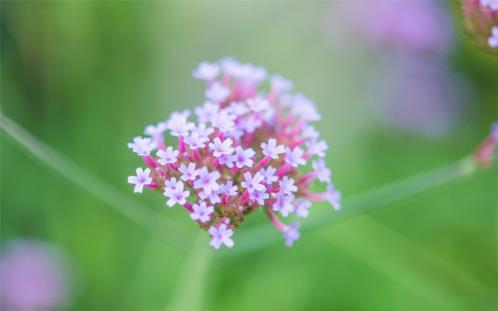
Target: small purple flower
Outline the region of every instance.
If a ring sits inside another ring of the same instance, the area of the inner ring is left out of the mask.
[[[165,149],[167,150],[159,150],[157,153],[158,159],[159,157],[158,162],[162,165],[170,164],[178,162],[177,161],[178,153],[180,153],[176,150],[175,150],[170,146]]]
[[[235,128],[235,116],[231,114],[229,114],[226,110],[222,110],[212,118],[211,122],[213,127],[217,128],[223,133],[229,132],[234,130]]]
[[[244,180],[241,184],[242,187],[246,189],[249,193],[252,193],[256,191],[262,191],[266,188],[265,187],[261,182],[262,182],[264,178],[259,172],[257,173],[253,176],[251,176],[250,172],[246,172],[245,174],[244,172]]]
[[[274,174],[276,173],[276,169],[274,167],[270,166],[268,166],[265,170],[264,168],[260,170],[261,176],[262,174],[264,178],[263,181],[268,185],[270,185],[278,180],[278,177]]]
[[[151,171],[149,168],[143,169],[139,167],[139,168],[136,169],[136,176],[129,176],[128,179],[128,183],[133,184],[135,185],[134,189],[134,193],[142,193],[143,189],[143,187],[152,183],[152,178],[149,176]]]
[[[156,125],[149,125],[145,128],[144,133],[154,138],[161,138],[163,133],[166,129],[166,124],[165,122],[161,122]]]
[[[221,184],[219,190],[219,192],[227,196],[235,196],[239,193],[237,193],[238,187],[235,185],[233,185],[233,181],[231,179],[224,184]]]
[[[230,168],[232,168],[233,167],[234,157],[230,155],[226,155],[222,154],[218,159],[219,164],[224,165],[225,165]]]
[[[306,160],[303,157],[304,152],[301,148],[297,147],[292,150],[289,148],[287,148],[286,153],[285,162],[291,166],[294,167],[299,167],[297,166],[302,165],[306,164]]]
[[[233,231],[227,224],[223,223],[222,223],[217,226],[211,226],[208,231],[212,238],[210,244],[213,248],[218,249],[223,245],[224,245],[229,248],[233,247],[234,243],[231,237],[233,235]]]
[[[169,186],[165,186],[164,191],[164,196],[168,197],[167,206],[171,207],[177,204],[184,205],[186,202],[187,197],[191,194],[190,193],[189,191],[184,190],[184,186],[183,182],[180,181],[176,182],[176,179],[172,178],[175,179],[170,181],[170,185],[176,184],[173,186],[167,187]]]
[[[211,121],[219,112],[219,105],[211,102],[210,101],[206,101],[203,106],[199,107],[195,109],[195,112],[198,118],[199,122],[206,123]]]
[[[491,30],[491,35],[488,39],[488,45],[492,48],[497,48],[498,46],[498,26],[493,26]]]
[[[234,160],[235,164],[238,168],[243,168],[244,166],[251,167],[253,166],[253,162],[252,158],[255,154],[254,150],[252,148],[244,149],[242,147],[238,146],[235,150],[235,154],[232,159]]]
[[[294,193],[298,190],[297,186],[295,184],[295,180],[286,176],[285,176],[279,181],[279,185],[282,192],[283,191],[285,194],[290,195]]]
[[[148,156],[152,150],[156,148],[155,144],[152,142],[151,138],[135,137],[131,143],[128,143],[128,147],[139,156]]]
[[[312,166],[315,173],[319,181],[329,183],[330,181],[331,172],[329,168],[327,168],[327,167],[324,160],[320,159],[321,160],[314,161],[312,162]]]
[[[271,138],[273,139],[269,139],[267,143],[262,143],[261,145],[262,151],[265,156],[268,156],[273,159],[278,159],[280,154],[282,154],[286,151],[284,146],[282,145],[277,145],[277,143],[276,139]]]
[[[299,230],[300,226],[298,223],[292,223],[285,229],[284,234],[284,238],[285,244],[287,247],[291,247],[293,245],[294,241],[299,240],[300,236]]]
[[[209,172],[207,168],[205,167],[204,167],[198,170],[198,178],[194,183],[193,185],[195,189],[200,189],[206,193],[207,194],[212,194],[210,193],[219,189],[219,187],[217,181],[221,176],[219,172],[215,171],[213,172]]]
[[[189,131],[193,128],[194,128],[194,123],[188,122],[187,117],[189,116],[185,114],[176,114],[171,116],[169,120],[167,122],[167,127],[170,131],[171,136],[175,136],[182,137],[188,135]]]
[[[221,203],[221,199],[219,195],[218,196],[219,188],[218,191],[212,191],[209,193],[204,192],[206,191],[201,191],[198,193],[199,197],[201,200],[205,200],[209,199],[210,203],[214,205],[220,203]]]
[[[203,201],[202,201],[197,204],[194,204],[192,207],[193,211],[190,215],[192,220],[202,222],[200,223],[205,223],[209,221],[214,211],[214,207],[213,206],[209,206]]]
[[[340,192],[336,190],[333,184],[330,184],[328,185],[326,195],[327,195],[327,199],[331,205],[332,205],[335,210],[339,210],[341,207],[341,198],[342,196]]]
[[[257,113],[259,112],[263,112],[271,108],[270,107],[268,100],[264,99],[260,97],[255,97],[257,98],[247,100],[247,104],[252,111]]]
[[[307,142],[308,152],[313,155],[317,155],[317,156],[322,158],[325,157],[328,146],[325,141],[321,140],[311,140]]]
[[[240,120],[237,125],[238,125],[238,128],[242,131],[246,133],[253,133],[260,127],[262,123],[261,119],[253,115],[252,115]]]
[[[224,101],[228,96],[230,92],[230,90],[219,83],[216,82],[211,85],[205,93],[206,98],[216,103],[220,103]]]
[[[218,75],[220,71],[220,68],[218,64],[206,62],[201,62],[197,68],[197,69],[193,71],[193,77],[200,80],[211,81],[215,79]]]
[[[304,218],[308,216],[309,214],[309,209],[311,206],[311,202],[308,200],[300,198],[301,199],[296,199],[294,202],[294,211],[293,209],[294,215],[295,213],[297,217]]]
[[[216,137],[213,141],[213,142],[209,144],[209,148],[214,151],[213,152],[213,156],[217,158],[218,158],[222,155],[230,155],[233,153],[234,149],[232,146],[233,142],[230,138],[228,138],[223,141],[222,142],[220,138]]]
[[[259,204],[258,205],[262,206],[265,204],[265,200],[269,199],[269,194],[264,190],[262,191],[256,191],[250,192],[250,196],[251,200],[255,201]]]
[[[192,149],[200,149],[205,147],[207,140],[206,138],[202,136],[199,132],[195,131],[197,132],[193,132],[189,135],[185,137],[185,143]]]
[[[272,90],[280,93],[281,92],[287,92],[291,90],[293,86],[293,85],[292,81],[286,79],[279,75],[273,75],[270,82]]]
[[[285,192],[281,191],[277,194],[277,197],[274,204],[273,205],[273,210],[281,213],[283,217],[288,217],[289,214],[293,212],[294,208],[295,207],[291,204],[294,198],[294,196],[285,194]]]
[[[182,173],[182,175],[180,178],[184,181],[194,181],[198,175],[198,173],[196,169],[196,164],[194,163],[189,163],[187,167],[185,164],[181,164],[179,168],[180,173]]]
[[[291,105],[293,109],[293,113],[299,116],[302,120],[307,121],[317,121],[321,119],[320,115],[316,109],[314,102],[306,97],[302,94],[298,93],[292,99]]]

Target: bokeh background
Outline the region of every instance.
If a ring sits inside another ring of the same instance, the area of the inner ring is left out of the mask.
[[[498,171],[492,168],[428,191],[304,233],[291,250],[278,243],[253,250],[217,253],[207,247],[207,239],[180,209],[166,209],[162,197],[152,192],[134,196],[126,180],[140,162],[125,146],[146,124],[157,123],[175,110],[195,107],[202,102],[203,86],[190,75],[200,60],[214,61],[226,56],[261,65],[294,81],[295,88],[314,100],[323,116],[317,127],[330,146],[328,161],[334,171],[335,182],[346,198],[393,181],[455,161],[472,151],[488,133],[490,124],[498,118],[498,57],[479,50],[465,31],[457,2],[427,1],[407,2],[239,2],[1,1],[1,112],[39,139],[127,198],[113,201],[114,191],[105,201],[35,159],[2,130],[1,145],[1,229],[2,257],[7,257],[12,242],[36,241],[65,255],[65,299],[54,310],[498,310]],[[164,232],[135,223],[118,211],[125,205],[135,205],[171,225]],[[262,213],[256,213],[235,233],[236,248],[244,249],[244,243],[259,243],[236,238],[260,223],[269,226]],[[13,293],[25,301],[26,290],[21,286]],[[331,208],[317,203],[313,211]]]

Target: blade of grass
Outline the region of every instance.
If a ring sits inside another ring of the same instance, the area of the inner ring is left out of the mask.
[[[462,270],[455,267],[426,249],[368,217],[364,215],[355,218],[345,223],[334,226],[333,230],[320,231],[319,235],[327,241],[337,247],[398,283],[409,290],[421,296],[442,308],[449,310],[482,310],[498,299],[496,291],[480,282]]]
[[[209,270],[213,256],[213,250],[209,248],[205,235],[199,235],[193,246],[189,257],[185,264],[176,287],[171,297],[167,302],[167,305],[164,311],[197,311],[205,309],[204,306],[204,298],[206,291]]]
[[[36,159],[43,163],[70,181],[79,186],[129,219],[149,230],[156,231],[167,242],[177,249],[185,249],[185,245],[192,240],[191,235],[173,222],[163,219],[159,220],[157,214],[147,209],[144,205],[132,200],[127,196],[110,184],[91,174],[43,143],[38,140],[1,113],[0,116],[0,124],[2,129]]]

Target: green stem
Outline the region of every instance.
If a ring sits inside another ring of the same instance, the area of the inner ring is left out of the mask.
[[[188,242],[192,240],[184,230],[174,223],[163,219],[159,221],[157,215],[142,204],[134,201],[111,185],[99,178],[87,172],[76,164],[48,146],[42,143],[4,115],[0,113],[0,124],[2,129],[20,145],[38,160],[54,170],[70,181],[79,186],[117,211],[134,222],[141,225],[145,228],[157,231],[168,242],[174,247],[184,249]]]

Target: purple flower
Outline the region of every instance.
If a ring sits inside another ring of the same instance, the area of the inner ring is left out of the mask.
[[[150,138],[136,137],[135,137],[131,143],[128,143],[128,147],[139,156],[147,156],[149,155],[151,151],[155,149],[155,145]]]
[[[314,161],[312,162],[312,166],[315,173],[316,173],[317,177],[321,182],[325,182],[329,183],[330,181],[331,171],[327,167],[324,160],[320,159],[321,160]]]
[[[210,194],[212,192],[218,190],[219,186],[217,182],[217,181],[220,177],[221,176],[219,172],[215,171],[213,172],[209,172],[207,168],[205,167],[204,167],[198,170],[198,178],[194,183],[194,185],[193,185],[195,189],[200,189],[206,193],[206,194]]]
[[[256,191],[263,191],[265,188],[263,184],[261,184],[264,178],[259,172],[252,176],[249,172],[245,172],[247,173],[244,173],[244,180],[241,184],[242,187],[246,189],[249,193],[252,193]]]
[[[198,173],[196,169],[196,164],[194,163],[189,163],[187,167],[185,164],[181,164],[179,168],[180,173],[182,173],[181,179],[184,181],[194,181],[198,175]]]
[[[139,167],[139,168],[136,169],[136,176],[129,176],[128,179],[128,183],[136,185],[134,187],[134,193],[142,193],[143,189],[143,187],[152,183],[152,178],[149,176],[151,171],[149,168],[143,169]]]
[[[233,247],[234,243],[231,237],[233,235],[233,231],[227,224],[223,223],[219,224],[221,225],[215,226],[211,226],[208,231],[212,238],[210,244],[213,248],[218,249],[223,245],[224,245],[230,248]]]
[[[299,198],[301,199],[296,199],[294,202],[294,211],[293,209],[294,215],[295,213],[297,217],[304,218],[308,216],[309,214],[309,208],[311,207],[311,203],[309,200],[303,199]]]
[[[237,193],[238,187],[235,185],[233,185],[233,181],[231,179],[224,184],[221,184],[219,190],[219,192],[227,196],[235,196],[239,193]]]
[[[325,141],[321,140],[311,140],[307,142],[308,152],[313,155],[317,155],[317,156],[322,158],[325,157],[328,146]]]
[[[166,150],[159,150],[157,153],[158,159],[159,157],[158,162],[162,165],[170,164],[178,162],[177,161],[178,153],[180,153],[176,150],[174,150],[171,146],[166,148]]]
[[[292,223],[285,229],[284,234],[284,238],[285,244],[287,247],[291,247],[293,245],[294,241],[298,240],[300,238],[300,234],[299,231],[300,225],[296,223]]]
[[[224,101],[228,96],[230,91],[219,83],[213,83],[206,92],[205,95],[208,99],[216,103],[220,103]]]
[[[290,93],[293,83],[280,76],[269,76],[264,68],[227,58],[215,63],[202,62],[193,73],[194,77],[206,81],[204,104],[196,108],[193,123],[189,119],[191,110],[172,113],[166,121],[146,127],[146,132],[151,138],[136,138],[129,145],[132,150],[141,155],[148,169],[130,177],[129,181],[141,192],[144,186],[153,190],[163,191],[168,207],[178,204],[190,213],[190,217],[198,223],[200,228],[208,231],[212,237],[211,245],[217,249],[224,245],[230,247],[234,245],[232,240],[233,230],[241,224],[247,215],[258,209],[265,209],[269,220],[277,229],[286,235],[286,242],[289,246],[299,236],[297,223],[287,226],[279,220],[280,216],[287,217],[292,213],[301,218],[308,216],[311,202],[329,200],[337,207],[341,195],[334,189],[326,193],[311,193],[310,182],[314,179],[330,182],[330,171],[325,166],[325,160],[313,161],[319,158],[323,158],[328,147],[311,124],[321,118],[313,101],[298,93]],[[165,130],[177,138],[177,146],[166,147],[164,134]],[[314,171],[306,173],[301,166],[308,167],[312,162]],[[158,153],[150,154],[157,147]],[[307,146],[305,153],[301,146]]]
[[[206,62],[201,62],[196,70],[193,71],[193,77],[197,79],[208,81],[211,81],[215,79],[218,75],[220,71],[220,68],[218,64],[214,64]]]
[[[0,260],[0,309],[4,310],[21,311],[41,311],[60,310],[65,309],[70,297],[71,287],[69,269],[69,263],[66,258],[65,253],[54,245],[39,241],[18,240],[8,242],[2,253]]]
[[[292,150],[289,148],[287,148],[286,153],[285,162],[291,166],[294,167],[299,167],[297,166],[302,165],[306,164],[306,160],[303,157],[304,152],[301,148],[297,147]]]
[[[279,181],[279,185],[282,192],[288,195],[290,195],[296,192],[298,189],[295,183],[294,179],[287,177],[289,176],[285,176]]]
[[[480,0],[480,4],[481,6],[490,8],[491,10],[498,11],[498,0]]]
[[[251,192],[250,191],[250,196],[251,200],[255,201],[261,206],[265,204],[265,200],[269,199],[269,195],[265,190],[261,191],[256,191],[258,190]]]
[[[284,193],[286,192],[280,191],[277,195],[277,197],[274,204],[273,205],[273,210],[281,213],[283,217],[287,217],[288,215],[294,211],[294,207],[292,204],[294,197],[293,195],[288,195]]]
[[[232,158],[238,168],[243,168],[244,166],[251,167],[253,166],[253,162],[252,158],[255,154],[254,150],[252,148],[244,149],[242,147],[238,146],[235,150],[235,154]]]
[[[341,207],[341,197],[342,197],[340,192],[336,190],[333,184],[330,184],[327,188],[327,193],[326,191],[327,199],[331,205],[332,205],[335,210],[339,210]]]
[[[174,206],[174,205],[178,204],[182,205],[186,203],[186,200],[190,193],[189,191],[184,190],[184,186],[183,182],[179,181],[177,183],[175,178],[174,181],[172,179],[169,187],[165,185],[164,192],[164,196],[168,197],[167,205],[170,207]]]
[[[213,141],[213,143],[210,143],[209,146],[210,149],[213,150],[213,156],[217,157],[218,158],[222,155],[230,155],[233,153],[234,149],[232,146],[233,142],[230,138],[228,138],[223,141],[220,138],[216,137]]]
[[[260,170],[261,176],[262,174],[264,178],[263,180],[266,184],[270,185],[278,180],[278,177],[274,174],[276,173],[276,169],[274,168],[275,167],[269,166],[265,169],[264,168]]]
[[[214,207],[213,206],[209,206],[203,201],[196,204],[195,203],[192,207],[193,211],[190,215],[192,220],[202,222],[200,223],[205,223],[209,221],[214,211]]]
[[[277,143],[276,139],[271,138],[273,139],[269,139],[267,143],[262,143],[261,145],[262,151],[265,156],[268,156],[273,159],[278,159],[280,154],[282,154],[286,151],[284,146],[282,145],[277,145]]]

